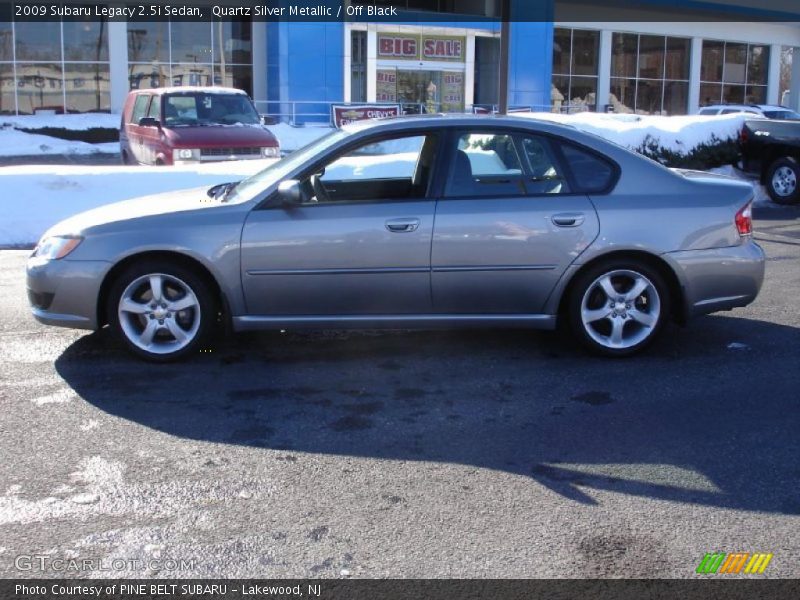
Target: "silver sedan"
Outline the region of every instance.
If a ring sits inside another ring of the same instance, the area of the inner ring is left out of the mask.
[[[337,130],[242,182],[130,200],[82,213],[55,226],[44,235],[27,264],[28,294],[34,317],[42,323],[93,330],[108,325],[129,349],[146,360],[169,361],[203,350],[213,329],[227,322],[233,330],[319,328],[554,327],[563,320],[590,351],[611,356],[631,355],[651,342],[669,319],[684,321],[693,316],[747,305],[758,295],[764,276],[764,253],[752,238],[752,187],[724,177],[667,168],[599,138],[567,127],[530,119],[505,117],[427,116],[362,123]]]

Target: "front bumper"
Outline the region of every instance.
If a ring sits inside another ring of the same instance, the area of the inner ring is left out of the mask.
[[[67,259],[44,261],[30,257],[26,268],[28,297],[32,313],[35,319],[43,324],[93,330],[98,329],[98,298],[103,279],[111,267],[111,263],[104,261],[71,261]]]
[[[684,291],[686,317],[690,317],[745,306],[753,302],[760,290],[763,283],[765,268],[765,255],[763,249],[751,239],[738,246],[701,250],[671,252],[662,256],[671,263],[678,276]]]

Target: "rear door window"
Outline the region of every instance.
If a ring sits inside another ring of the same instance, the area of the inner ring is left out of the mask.
[[[146,117],[148,105],[150,98],[150,94],[139,94],[136,98],[131,115],[131,123],[138,124],[141,118]]]
[[[522,135],[519,139],[522,152],[528,171],[528,175],[525,180],[525,185],[528,195],[557,194],[565,194],[570,193],[570,187],[562,168],[557,159],[556,154],[550,142],[547,138],[540,136]]]
[[[458,137],[456,149],[452,156],[450,170],[445,193],[450,197],[521,196],[525,194],[522,165],[514,143],[512,135],[504,133],[475,133],[463,133]]]

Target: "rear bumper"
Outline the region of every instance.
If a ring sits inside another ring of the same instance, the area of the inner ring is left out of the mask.
[[[43,261],[32,258],[27,263],[27,291],[33,317],[42,324],[93,330],[98,328],[98,316],[97,305],[101,283],[112,264],[104,261],[71,261],[66,259]]]
[[[763,283],[765,268],[765,255],[761,247],[750,240],[739,246],[702,250],[683,251],[667,253],[663,256],[673,267],[678,276],[684,291],[685,315],[689,317],[745,306],[753,302],[757,296]]]

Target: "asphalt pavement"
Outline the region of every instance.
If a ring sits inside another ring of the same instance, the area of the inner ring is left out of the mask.
[[[765,287],[754,305],[673,327],[643,356],[619,361],[588,357],[556,333],[523,331],[262,333],[236,336],[185,363],[149,365],[127,355],[102,331],[94,334],[40,326],[28,314],[24,282],[25,251],[0,251],[0,576],[287,577],[691,577],[706,552],[768,552],[774,555],[764,574],[744,577],[800,577],[800,207],[759,211],[755,235],[769,254]],[[76,561],[93,560],[85,571]]]

